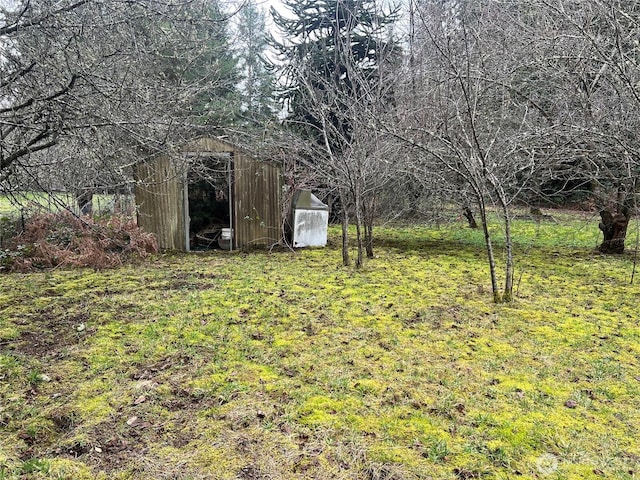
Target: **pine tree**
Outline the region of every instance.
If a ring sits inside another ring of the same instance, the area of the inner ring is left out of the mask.
[[[219,0],[205,0],[201,6],[195,4],[192,12],[193,20],[190,32],[184,32],[185,42],[180,48],[199,53],[188,57],[188,62],[174,61],[181,57],[180,52],[172,52],[167,58],[170,63],[167,67],[169,79],[181,84],[189,84],[192,88],[199,85],[190,101],[191,115],[194,123],[210,127],[223,127],[233,124],[238,118],[240,111],[240,97],[236,88],[241,78],[236,56],[231,45],[229,30],[229,16],[222,11]]]

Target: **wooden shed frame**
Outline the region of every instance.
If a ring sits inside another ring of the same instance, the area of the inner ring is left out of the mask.
[[[137,209],[138,225],[144,230],[155,234],[161,249],[190,251],[190,222],[188,196],[189,192],[188,177],[192,157],[225,157],[228,163],[230,223],[229,227],[233,229],[232,249],[241,249],[253,246],[268,246],[282,240],[282,210],[281,206],[282,176],[280,167],[273,162],[256,160],[242,149],[226,141],[211,137],[202,137],[186,144],[173,153],[158,155],[135,165],[135,196]]]

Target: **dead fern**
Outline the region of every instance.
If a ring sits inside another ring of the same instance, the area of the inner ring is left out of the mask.
[[[79,217],[67,211],[57,213],[37,214],[27,220],[24,231],[8,241],[8,248],[0,252],[0,271],[21,272],[58,267],[89,267],[99,269],[116,267],[134,258],[143,258],[158,251],[157,241],[153,235],[142,231],[132,218],[120,216],[98,219]]]

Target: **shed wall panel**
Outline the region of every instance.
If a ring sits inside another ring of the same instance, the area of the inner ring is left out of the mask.
[[[234,241],[234,249],[256,245],[270,245],[282,239],[281,193],[282,179],[280,168],[276,164],[259,161],[251,157],[244,151],[220,139],[204,137],[194,140],[180,149],[185,154],[189,152],[228,152],[232,154],[233,162],[233,186],[232,190]],[[156,234],[160,247],[165,249],[188,250],[186,230],[188,227],[183,176],[176,165],[181,163],[169,156],[159,156],[152,160],[138,164],[136,168],[136,200],[138,207],[138,224],[146,231]]]
[[[144,230],[156,235],[160,248],[172,250],[187,250],[185,229],[186,223],[184,204],[183,177],[168,156],[160,156],[150,161],[139,163],[136,167],[136,184],[135,193],[138,216],[138,224]]]
[[[242,153],[236,153],[234,157],[234,213],[236,236],[236,248],[255,245],[269,245],[277,242],[282,238],[281,227],[281,207],[280,202],[281,180],[280,170],[277,166],[270,163],[258,161]]]

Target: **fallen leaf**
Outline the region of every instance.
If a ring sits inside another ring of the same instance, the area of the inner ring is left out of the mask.
[[[131,416],[126,422],[128,426],[133,426],[137,422],[138,418],[137,416]]]
[[[578,404],[577,403],[575,400],[570,399],[565,402],[565,407],[570,408],[576,408]]]
[[[134,405],[138,405],[146,401],[147,400],[146,396],[142,395],[141,394],[133,403]]]

